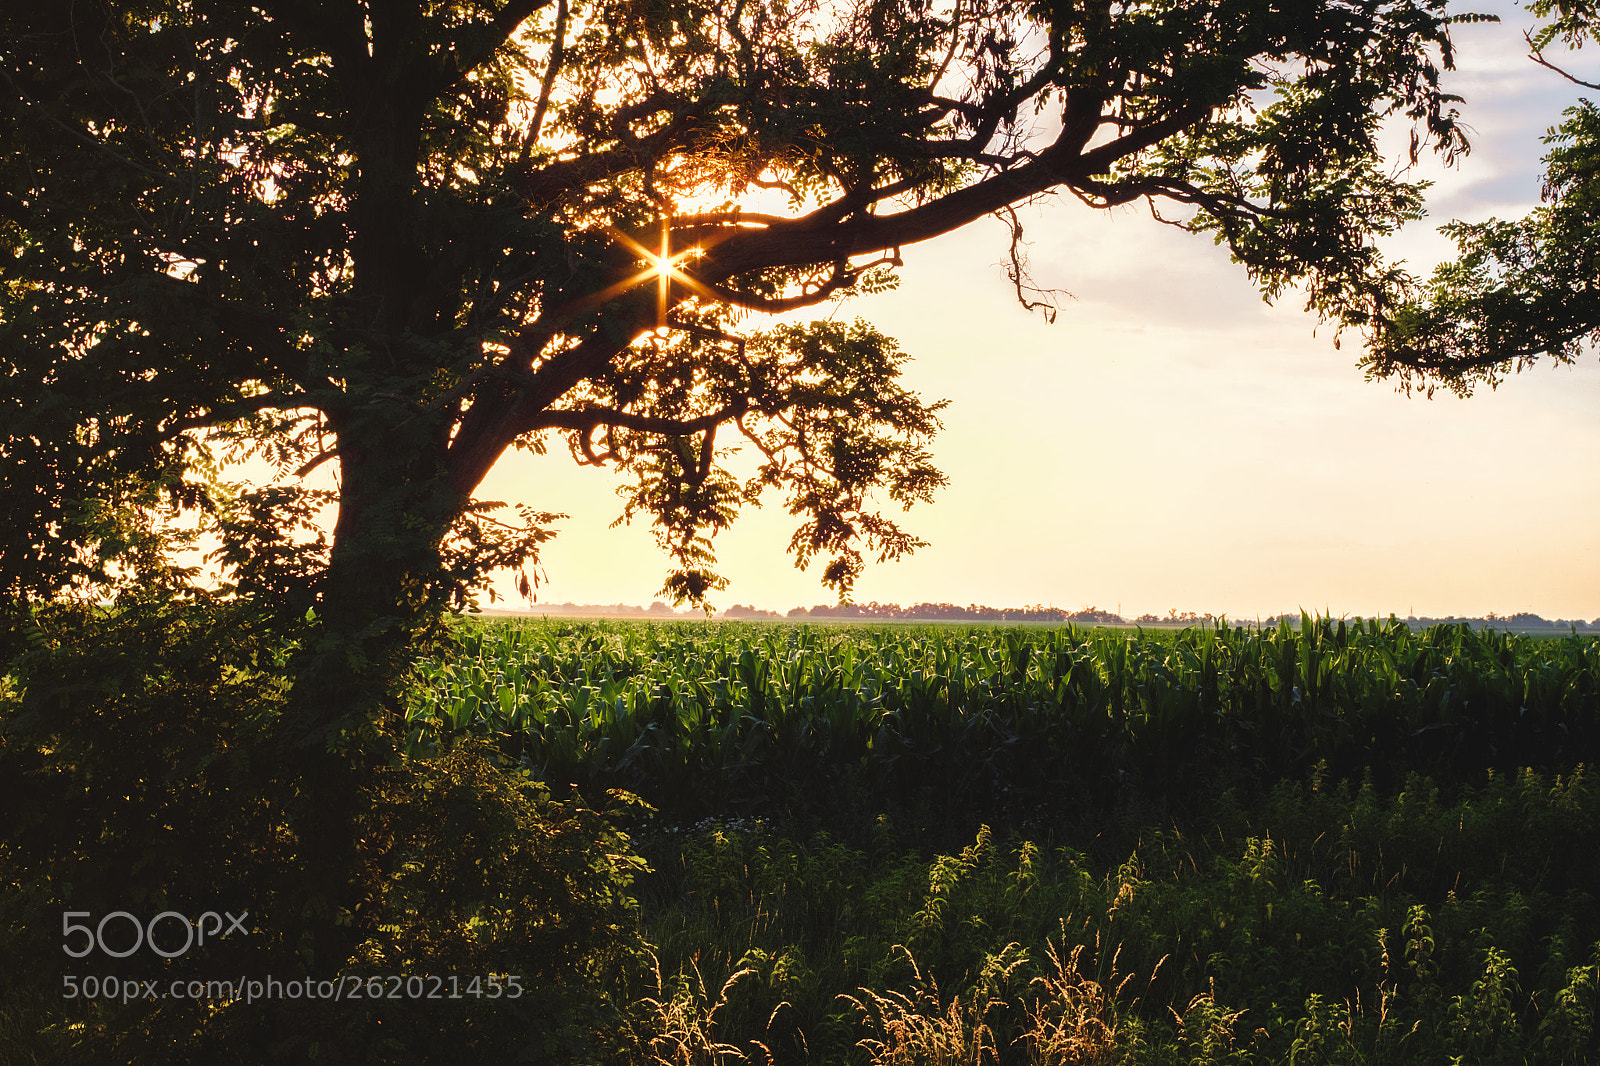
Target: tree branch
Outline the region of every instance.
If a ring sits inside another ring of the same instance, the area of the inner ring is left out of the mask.
[[[1023,238],[1023,228],[1014,207],[1009,204],[996,214],[1008,225],[1010,234],[1009,251],[1010,264],[1007,269],[1008,279],[1013,283],[1018,301],[1025,310],[1042,312],[1047,323],[1054,324],[1058,314],[1058,308],[1049,298],[1053,292],[1063,292],[1063,290],[1042,290],[1031,284]],[[1029,299],[1025,294],[1025,288],[1046,298],[1040,300]],[[1070,297],[1071,293],[1063,293]]]
[[[205,415],[195,415],[173,421],[162,428],[157,436],[161,441],[170,440],[190,430],[215,428],[267,409],[289,410],[312,406],[304,394],[284,394],[276,392],[268,392],[234,402],[224,409],[213,411]]]
[[[543,411],[525,432],[549,429],[565,429],[591,433],[602,426],[670,436],[688,436],[699,433],[730,420],[739,418],[749,410],[749,399],[742,397],[713,413],[692,419],[679,419],[642,415],[609,408],[589,407],[576,410]]]
[[[510,0],[487,23],[477,22],[461,27],[451,48],[441,56],[434,57],[431,76],[426,87],[427,94],[431,99],[449,91],[469,73],[487,61],[515,32],[526,19],[549,4],[553,0]],[[565,6],[563,2],[562,9],[564,18]]]
[[[805,216],[758,232],[735,233],[700,259],[695,273],[705,284],[715,284],[728,277],[756,270],[838,260],[917,243],[943,234],[1055,186],[1085,181],[1090,174],[1106,173],[1117,159],[1133,154],[1183,130],[1212,110],[1208,105],[1193,105],[1176,110],[1166,118],[1086,152],[1078,151],[1079,132],[1066,126],[1056,141],[1023,165],[997,174],[928,203],[890,215],[859,214],[838,223],[832,221],[846,203],[858,203],[872,194],[848,195]]]
[[[620,428],[672,437],[686,437],[701,433],[706,436],[696,469],[692,471],[680,460],[680,466],[692,485],[701,484],[709,472],[711,444],[718,426],[730,420],[738,421],[749,409],[748,397],[740,397],[738,401],[714,413],[694,419],[677,419],[640,415],[608,408],[586,408],[574,411],[544,412],[534,429],[569,429],[579,432],[578,443],[586,465],[598,466],[624,458],[609,441],[610,430]],[[607,430],[608,444],[606,453],[598,454],[593,449],[593,434],[601,427]]]
[[[525,167],[532,148],[540,137],[543,123],[556,78],[564,61],[565,35],[569,13],[568,0],[559,0],[559,4],[551,54],[542,80],[540,93],[522,151],[520,164]]]
[[[1535,45],[1529,32],[1525,30],[1523,35],[1530,49],[1529,58],[1538,64],[1560,75],[1569,81],[1582,87],[1600,90],[1600,84],[1593,83],[1581,80],[1543,58],[1541,49]]]
[[[836,263],[831,277],[815,289],[784,298],[769,298],[741,292],[718,285],[700,283],[686,271],[681,272],[691,289],[703,290],[703,294],[746,310],[777,314],[816,305],[830,298],[836,293],[853,285],[863,272],[876,266],[903,266],[898,248],[893,253],[864,264],[852,265]]]

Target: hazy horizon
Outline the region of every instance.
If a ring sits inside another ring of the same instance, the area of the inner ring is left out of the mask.
[[[519,597],[515,602],[480,602],[475,609],[466,613],[501,616],[533,616],[548,615],[578,617],[664,618],[694,618],[702,616],[704,611],[686,605],[674,608],[658,597],[649,604],[620,602],[595,604],[540,600],[530,604]],[[1573,623],[1600,627],[1600,618],[1550,618],[1531,612],[1489,612],[1482,616],[1400,614],[1394,611],[1384,615],[1330,615],[1308,608],[1295,608],[1260,616],[1235,616],[1220,612],[1196,612],[1173,609],[1172,614],[1157,615],[1151,624],[1188,624],[1215,619],[1241,624],[1280,618],[1299,618],[1302,614],[1334,620],[1370,619],[1412,621],[1507,621],[1532,615],[1549,625]],[[967,608],[971,607],[1009,613],[1042,608],[1074,614],[1093,612],[1118,615],[1122,624],[1133,624],[1151,618],[1153,612],[1124,616],[1112,609],[1091,605],[1086,608],[1071,608],[1048,604],[950,604],[946,601],[919,600],[904,604],[875,604],[880,607],[899,607],[902,611],[926,604]],[[750,609],[776,615],[779,620],[873,621],[850,616],[812,615],[790,618],[790,613],[797,610],[813,611],[833,604],[802,604],[787,608],[763,608],[735,603],[713,609],[713,614],[724,615],[730,610]],[[911,616],[905,621],[966,621],[961,619],[941,619],[930,616]],[[741,621],[742,615],[718,620]],[[871,602],[857,606],[874,606]]]

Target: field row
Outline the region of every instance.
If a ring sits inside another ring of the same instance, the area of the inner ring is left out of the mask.
[[[540,622],[475,625],[461,632],[454,657],[421,663],[408,716],[410,750],[420,753],[468,734],[492,736],[501,749],[550,783],[627,788],[686,815],[772,807],[788,810],[854,790],[909,803],[933,794],[980,817],[1009,819],[1042,797],[1122,791],[1163,802],[1219,785],[1266,785],[1323,763],[1336,774],[1472,776],[1489,766],[1559,769],[1592,758],[1600,700],[1600,639],[1536,639],[1451,625],[1415,634],[1404,625],[1303,618],[1300,625],[1261,629],[1202,627],[1160,634],[1083,628],[856,627]]]

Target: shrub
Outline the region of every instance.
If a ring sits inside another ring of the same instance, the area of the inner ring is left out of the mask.
[[[126,601],[111,610],[35,609],[0,705],[0,796],[9,818],[0,846],[0,947],[9,961],[0,977],[0,1000],[26,1005],[3,1019],[41,1061],[219,1061],[420,1062],[511,1051],[554,1062],[590,1062],[621,1016],[609,998],[644,958],[628,884],[643,865],[609,818],[575,800],[563,803],[481,743],[464,744],[434,757],[355,769],[357,854],[341,868],[363,878],[359,906],[351,913],[322,914],[329,872],[308,864],[297,848],[299,825],[273,726],[283,704],[288,643],[268,632],[238,603],[200,598]],[[172,980],[291,980],[306,976],[300,953],[315,922],[345,924],[354,947],[340,974],[344,986],[401,998],[266,998],[253,1003],[200,999],[70,1000],[62,997],[63,976],[90,971],[167,990]],[[249,912],[245,933],[210,940],[171,959],[145,949],[115,960],[96,954],[77,963],[63,956],[63,911],[98,917],[122,910],[141,921],[160,913]],[[441,985],[394,988],[391,976],[444,979]]]

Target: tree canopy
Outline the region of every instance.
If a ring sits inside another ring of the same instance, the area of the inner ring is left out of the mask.
[[[1298,290],[1314,310],[1362,326],[1386,320],[1398,277],[1372,242],[1420,213],[1421,186],[1398,177],[1376,142],[1385,119],[1410,121],[1412,161],[1429,146],[1451,159],[1466,147],[1438,74],[1453,61],[1443,0],[1137,0],[607,0],[162,2],[9,5],[0,17],[0,272],[0,495],[7,509],[0,580],[13,602],[128,573],[156,574],[177,533],[158,516],[196,513],[220,533],[236,587],[293,617],[312,607],[346,663],[368,661],[370,640],[480,585],[487,570],[533,560],[554,516],[524,506],[517,521],[472,494],[507,449],[564,446],[580,463],[614,466],[631,480],[626,513],[648,516],[675,562],[666,590],[695,601],[717,586],[710,536],[771,489],[799,522],[791,548],[800,563],[824,558],[823,580],[845,595],[869,554],[889,559],[918,545],[875,501],[911,505],[943,483],[926,450],[940,407],[897,384],[905,354],[865,322],[751,328],[750,315],[802,309],[892,286],[901,248],[996,213],[1012,225],[1012,276],[1020,300],[1033,307],[1014,206],[1043,195],[1067,194],[1098,210],[1145,201],[1157,217],[1222,242],[1271,298]],[[231,452],[270,459],[280,482],[240,495],[218,480],[216,462]],[[324,501],[339,507],[331,542],[289,536]],[[310,493],[300,480],[326,461],[338,463],[336,500]],[[725,460],[733,443],[759,458],[755,476],[738,479]],[[973,374],[1002,371],[974,352]]]
[[[1366,363],[1370,376],[1397,378],[1406,389],[1444,386],[1466,396],[1479,384],[1497,385],[1505,373],[1526,369],[1542,357],[1570,364],[1600,332],[1600,182],[1600,110],[1586,98],[1566,110],[1563,123],[1547,132],[1541,205],[1520,219],[1451,223],[1442,229],[1457,245],[1459,257],[1438,267],[1428,282],[1398,301],[1394,313],[1375,322]],[[1538,0],[1527,8],[1548,21],[1535,33],[1526,34],[1532,59],[1581,87],[1600,89],[1599,85],[1579,79],[1543,57],[1544,50],[1557,40],[1578,48],[1594,34],[1597,16],[1591,4]]]

